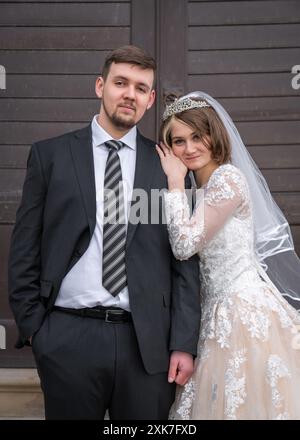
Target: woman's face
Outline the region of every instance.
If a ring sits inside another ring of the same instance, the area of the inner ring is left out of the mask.
[[[199,136],[192,127],[178,120],[173,120],[171,124],[171,144],[174,154],[181,159],[188,169],[195,171],[200,169],[214,162],[212,156],[211,152],[203,142]],[[209,142],[209,137],[207,139]]]

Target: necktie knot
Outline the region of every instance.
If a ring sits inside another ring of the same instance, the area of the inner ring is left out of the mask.
[[[112,140],[108,140],[110,141],[105,142],[106,147],[110,150],[117,151],[119,151],[122,147],[124,145],[122,141]]]

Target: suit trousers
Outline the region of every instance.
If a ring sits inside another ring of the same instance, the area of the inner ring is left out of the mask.
[[[175,384],[169,384],[167,380],[167,372],[150,375],[145,371],[139,349],[133,323],[129,322],[115,323],[105,322],[105,320],[79,316],[53,310],[45,319],[41,327],[34,336],[32,342],[32,349],[34,354],[44,396],[46,419],[86,419],[103,420],[107,409],[110,420],[144,420],[149,419],[156,420],[167,419],[170,407],[174,400],[175,392]],[[153,352],[153,356],[160,355]]]

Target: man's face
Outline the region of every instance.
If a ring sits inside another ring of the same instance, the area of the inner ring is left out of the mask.
[[[123,131],[128,130],[134,126],[143,116],[146,110],[150,109],[155,99],[155,91],[152,89],[154,77],[154,72],[150,69],[143,69],[139,66],[127,63],[112,63],[106,81],[101,77],[97,78],[96,85],[96,93],[98,97],[102,99],[99,120],[105,130],[111,128]]]

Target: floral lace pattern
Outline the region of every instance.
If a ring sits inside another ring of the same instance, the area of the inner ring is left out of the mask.
[[[173,413],[175,418],[229,418],[247,417],[253,410],[253,418],[268,417],[276,408],[276,415],[271,418],[285,419],[291,416],[290,412],[280,405],[280,414],[277,407],[282,401],[283,396],[278,387],[279,379],[284,377],[294,384],[297,379],[300,387],[300,379],[288,372],[281,359],[286,358],[280,355],[277,335],[283,333],[285,339],[284,350],[291,346],[290,358],[298,356],[298,370],[300,366],[300,352],[292,351],[292,339],[295,335],[295,328],[300,322],[299,315],[263,277],[258,266],[255,256],[252,212],[247,183],[242,173],[231,164],[222,165],[214,171],[202,192],[202,203],[198,204],[191,216],[185,193],[179,191],[166,193],[165,200],[166,216],[171,246],[175,257],[179,259],[186,259],[195,253],[199,254],[201,296],[200,297],[202,313],[196,369],[191,381],[178,393]],[[255,392],[249,392],[257,383],[258,367],[261,375],[261,387],[271,387],[270,399],[258,413]],[[296,396],[292,406],[298,408],[298,418],[300,418],[300,405]],[[241,368],[246,372],[241,375]]]
[[[236,420],[236,410],[245,402],[246,394],[246,378],[244,373],[242,376],[237,376],[240,372],[240,367],[246,360],[245,353],[246,355],[246,349],[242,349],[233,353],[233,357],[229,361],[229,367],[226,371],[225,376],[225,393],[226,399],[225,414],[227,419]]]
[[[272,402],[275,408],[281,408],[283,405],[284,397],[280,393],[278,386],[279,379],[283,378],[287,378],[291,377],[290,373],[287,367],[284,363],[282,359],[277,355],[270,355],[267,366],[267,375],[266,379],[270,386],[271,386]],[[289,416],[285,412],[285,417]],[[280,413],[278,417],[283,417]]]

